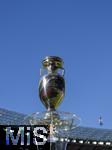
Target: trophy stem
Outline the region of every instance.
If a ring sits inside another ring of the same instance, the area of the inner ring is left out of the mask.
[[[50,143],[50,150],[67,150],[67,144],[69,143],[65,142],[56,142],[54,143]]]

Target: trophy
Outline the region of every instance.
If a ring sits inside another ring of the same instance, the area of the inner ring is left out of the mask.
[[[58,111],[56,110],[57,108],[63,100],[65,93],[65,81],[64,77],[65,71],[63,67],[64,63],[62,59],[59,57],[53,56],[49,56],[44,58],[42,62],[42,68],[40,71],[42,77],[41,78],[39,84],[39,96],[42,103],[45,107],[47,110],[43,112],[37,112],[30,115],[25,118],[28,124],[29,121],[31,125],[49,125],[50,134],[49,135],[48,141],[51,143],[57,143],[57,142],[60,138],[65,136],[66,133],[66,139],[67,139],[69,135],[69,131],[74,128],[75,128],[79,125],[80,121],[80,120],[75,114],[67,112]],[[63,150],[65,150],[66,144],[64,143],[61,148]],[[60,145],[56,144],[55,147],[56,145],[55,149],[60,149]],[[45,74],[42,76],[43,72]]]
[[[40,99],[44,105],[47,109],[49,111],[55,111],[56,109],[62,101],[64,97],[65,93],[65,88],[64,71],[65,73],[63,66],[63,60],[61,58],[54,56],[49,56],[51,57],[47,57],[42,61],[43,67],[43,69],[42,68],[41,73],[44,68],[45,69],[47,70],[47,74],[44,75],[40,81],[39,86],[39,95]],[[58,71],[61,70],[61,73]]]

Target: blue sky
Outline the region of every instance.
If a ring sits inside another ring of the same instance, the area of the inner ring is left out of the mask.
[[[38,97],[38,83],[40,79],[39,71],[41,67],[41,61],[46,56],[55,55],[63,58],[66,71],[65,80],[66,78],[66,95],[58,110],[67,111],[75,113],[81,117],[82,121],[81,125],[84,126],[99,127],[98,122],[98,117],[102,114],[104,121],[104,128],[112,128],[112,1],[96,0],[92,1],[88,0],[78,0],[80,1],[72,0],[68,1],[58,0],[54,1],[50,0],[41,0],[43,1],[35,0],[32,1],[28,0],[5,0],[0,2],[0,107],[28,114],[37,111],[44,111],[45,109],[42,105]]]

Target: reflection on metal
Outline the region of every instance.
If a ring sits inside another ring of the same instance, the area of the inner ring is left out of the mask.
[[[42,102],[47,109],[47,110],[51,111],[55,111],[55,110],[59,105],[62,101],[63,97],[64,99],[65,91],[65,86],[64,73],[63,62],[61,58],[54,56],[49,56],[51,57],[47,57],[42,61],[43,67],[42,71],[43,70],[45,69],[47,70],[47,74],[44,75],[40,81],[39,86],[39,96]],[[59,70],[63,71],[60,74]]]

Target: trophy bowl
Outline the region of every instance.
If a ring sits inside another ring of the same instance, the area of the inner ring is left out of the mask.
[[[55,111],[56,109],[62,101],[64,97],[65,93],[65,86],[64,73],[64,69],[62,67],[63,62],[61,58],[54,56],[49,56],[51,57],[47,57],[43,60],[42,65],[43,63],[43,69],[46,69],[47,70],[47,74],[44,75],[40,81],[39,86],[39,96],[41,101],[48,111]],[[59,71],[60,69],[62,72],[61,74]]]

